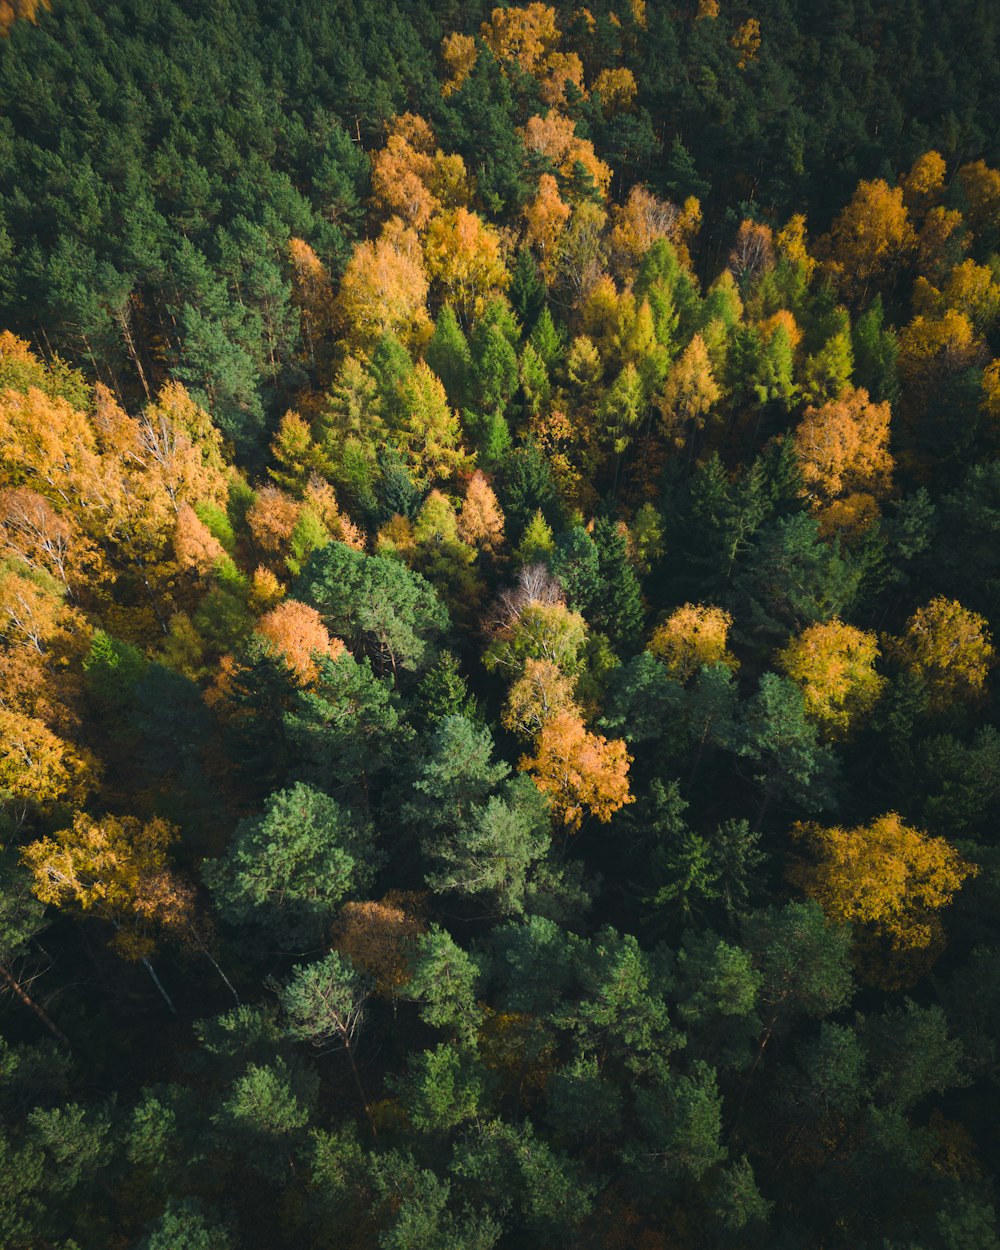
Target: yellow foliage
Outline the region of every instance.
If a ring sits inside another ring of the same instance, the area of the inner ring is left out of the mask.
[[[917,238],[904,203],[902,188],[890,188],[883,179],[861,181],[851,200],[834,221],[827,243],[831,259],[830,272],[848,297],[865,303],[870,287],[892,276],[916,248]]]
[[[928,835],[905,825],[897,813],[891,812],[855,829],[827,828],[814,824],[797,824],[792,835],[811,851],[812,862],[798,861],[789,869],[788,878],[819,903],[826,915],[835,922],[868,927],[899,951],[920,950],[934,943],[941,923],[937,914],[948,905],[964,881],[979,870],[964,860],[945,839]]]
[[[529,152],[537,153],[551,161],[564,182],[571,184],[576,172],[576,166],[580,165],[591,178],[601,196],[607,195],[612,176],[611,168],[596,156],[592,142],[576,136],[574,121],[550,109],[546,117],[534,116],[528,120],[523,133],[525,146]]]
[[[461,87],[475,66],[478,54],[474,37],[454,32],[445,36],[442,42],[442,58],[450,75],[442,85],[441,92],[446,98]]]
[[[423,266],[420,245],[413,230],[387,228],[375,242],[365,241],[357,246],[345,270],[336,302],[339,324],[345,335],[349,348],[362,356],[371,350],[384,333],[392,331],[408,344],[416,343],[429,336],[431,325],[426,308],[429,283]]]
[[[812,624],[790,642],[776,657],[776,665],[802,688],[807,714],[816,720],[827,734],[835,738],[846,734],[856,720],[871,711],[885,687],[885,679],[875,672],[875,662],[879,654],[876,636],[834,619],[828,622]]]
[[[649,651],[666,666],[673,676],[683,683],[695,675],[702,666],[720,663],[735,671],[739,663],[727,647],[728,637],[733,621],[732,615],[722,609],[708,605],[695,605],[688,603],[677,609],[654,631],[648,646]]]
[[[804,214],[795,214],[789,221],[775,236],[774,241],[777,251],[789,262],[799,267],[807,284],[811,279],[817,263],[809,254],[806,243],[806,219]]]
[[[427,274],[436,285],[445,301],[450,302],[466,325],[481,313],[490,299],[507,288],[510,280],[502,258],[499,234],[476,214],[464,208],[436,215],[429,224],[424,248]]]
[[[749,18],[739,28],[730,41],[731,45],[737,52],[737,65],[740,70],[745,69],[756,57],[761,45],[761,32],[759,20],[755,18]]]
[[[911,213],[922,216],[940,196],[943,190],[946,171],[946,161],[937,151],[929,151],[916,159],[909,172],[901,181],[904,202]]]
[[[634,75],[630,69],[622,67],[602,69],[594,81],[592,89],[600,94],[602,107],[605,116],[610,117],[631,108],[637,93],[637,85]]]
[[[905,667],[923,679],[930,694],[931,708],[945,711],[952,703],[979,699],[995,654],[985,618],[965,608],[957,601],[939,596],[913,614],[902,637],[886,640],[886,649],[896,656]]]
[[[469,480],[458,521],[457,535],[463,542],[491,554],[495,554],[503,544],[505,519],[495,494],[483,474],[477,470]]]
[[[169,868],[167,850],[177,837],[177,830],[159,817],[145,823],[132,816],[107,816],[97,819],[80,812],[72,826],[24,847],[22,857],[34,877],[34,892],[42,902],[100,916],[116,927],[115,946],[127,959],[148,957],[153,948],[150,923],[173,927],[185,919],[177,913],[189,910],[191,896],[178,885]]]
[[[560,196],[557,182],[551,174],[544,174],[540,177],[537,196],[524,209],[527,240],[538,256],[541,269],[547,280],[551,281],[555,273],[555,264],[558,258],[560,241],[571,210]]]
[[[1000,221],[1000,171],[991,168],[981,160],[961,166],[958,172],[958,180],[967,201],[967,217],[973,232],[978,235],[987,234],[996,230]]]
[[[0,709],[0,798],[5,803],[46,805],[59,802],[81,803],[94,788],[100,776],[96,762],[89,752],[77,750],[50,730],[42,721],[14,710]]]
[[[539,733],[546,721],[558,713],[573,709],[573,684],[551,660],[539,660],[527,658],[522,676],[510,687],[501,722],[511,731],[529,737]]]

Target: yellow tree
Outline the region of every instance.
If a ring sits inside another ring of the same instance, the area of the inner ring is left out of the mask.
[[[430,336],[431,326],[426,307],[429,284],[423,265],[421,249],[415,231],[406,228],[392,229],[387,228],[375,242],[367,241],[357,246],[345,270],[336,302],[338,321],[350,349],[365,356],[386,332],[391,331],[409,345]]]
[[[372,169],[372,184],[374,203],[388,215],[395,215],[417,230],[423,230],[434,213],[467,202],[468,180],[463,159],[457,155],[446,155],[438,148],[431,128],[423,118],[408,112],[392,120],[386,146],[374,155]]]
[[[808,849],[811,858],[793,863],[788,877],[820,905],[832,921],[860,926],[887,940],[893,949],[902,952],[922,950],[936,944],[940,933],[940,911],[949,904],[964,881],[979,870],[964,860],[944,838],[932,837],[904,824],[894,811],[873,820],[869,825],[848,829],[807,824],[796,825],[792,835]]]
[[[734,671],[739,663],[727,648],[728,634],[733,622],[732,615],[720,608],[707,605],[695,605],[688,603],[677,609],[654,631],[647,649],[663,663],[677,680],[684,682],[696,674],[703,665],[722,664]]]
[[[696,334],[673,366],[666,382],[659,404],[666,433],[677,446],[683,446],[695,431],[703,428],[707,417],[721,397],[721,389],[716,381],[707,347],[701,335]]]
[[[50,729],[40,720],[16,710],[0,708],[0,802],[23,817],[26,807],[33,805],[45,807],[58,803],[81,804],[99,781],[100,771],[94,758],[86,751],[77,749]]]
[[[937,151],[928,151],[915,160],[910,170],[901,181],[901,186],[904,202],[908,210],[921,219],[943,193],[946,170],[946,161]]]
[[[942,379],[982,361],[985,351],[968,316],[954,309],[948,309],[939,316],[917,315],[899,334],[899,369],[911,398],[920,400]]]
[[[497,59],[514,61],[526,74],[535,74],[541,70],[550,53],[554,51],[560,39],[560,33],[556,24],[555,8],[534,1],[525,7],[493,8],[489,22],[482,22],[481,31],[482,38]]]
[[[634,75],[630,69],[623,67],[601,69],[593,83],[593,91],[600,95],[602,109],[606,118],[631,109],[638,90]]]
[[[572,120],[551,109],[544,118],[536,115],[529,119],[524,128],[523,136],[526,149],[550,160],[568,190],[576,182],[578,165],[588,175],[597,191],[602,197],[606,196],[612,177],[611,167],[597,157],[591,142],[578,136]]]
[[[510,279],[502,258],[499,235],[476,214],[460,206],[456,210],[437,214],[429,223],[425,243],[426,271],[444,301],[450,303],[467,326],[482,312],[489,300],[507,288]]]
[[[984,161],[980,160],[962,166],[958,172],[958,179],[967,203],[967,217],[974,234],[988,236],[996,231],[1000,222],[1000,171],[987,166]]]
[[[445,36],[442,42],[442,59],[449,73],[449,77],[442,83],[441,94],[446,98],[461,87],[475,66],[478,55],[474,37],[454,32]]]
[[[21,853],[34,878],[34,893],[44,903],[97,916],[115,928],[114,946],[125,958],[145,961],[155,948],[154,927],[172,927],[181,920],[174,910],[176,904],[184,905],[185,892],[179,888],[172,892],[165,884],[172,876],[167,850],[177,837],[177,830],[159,817],[144,823],[135,817],[106,815],[98,819],[80,812],[72,826],[26,846]]]
[[[871,711],[885,687],[885,679],[876,672],[875,663],[880,653],[875,635],[834,619],[824,623],[814,623],[789,642],[776,658],[777,667],[799,685],[803,692],[806,713],[813,718],[830,737],[843,737],[858,719]]]
[[[535,745],[535,755],[522,757],[519,763],[520,770],[532,773],[535,784],[545,796],[568,832],[577,832],[588,813],[604,824],[623,806],[635,800],[628,787],[628,772],[631,761],[624,741],[607,739],[586,729],[582,717],[576,709],[568,709],[554,714],[544,722]]]
[[[861,181],[851,200],[834,221],[827,243],[830,259],[830,272],[848,297],[862,304],[867,300],[870,288],[893,276],[899,266],[907,260],[916,247],[917,239],[904,203],[902,189],[889,187],[883,179]]]
[[[939,596],[913,614],[900,638],[886,639],[886,647],[903,665],[926,683],[932,709],[945,710],[955,702],[976,701],[981,695],[994,654],[986,618],[963,607],[959,602]]]
[[[502,719],[505,728],[527,737],[535,737],[552,716],[565,711],[577,711],[573,701],[573,682],[563,674],[552,660],[537,660],[529,657],[525,662],[523,673],[511,687],[504,708]]]
[[[610,237],[610,251],[617,272],[623,277],[634,277],[642,260],[654,242],[666,238],[676,243],[680,213],[675,204],[657,197],[639,184],[631,189],[625,204],[615,209]]]
[[[415,482],[421,485],[448,480],[470,464],[470,458],[461,445],[461,428],[457,414],[449,405],[443,385],[425,362],[419,361],[404,386],[405,418],[397,436]]]

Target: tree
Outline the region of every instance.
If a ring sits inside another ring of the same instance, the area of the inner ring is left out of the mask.
[[[444,386],[424,362],[418,362],[404,385],[403,393],[406,415],[397,433],[399,443],[414,482],[422,488],[436,482],[447,481],[470,464],[470,459],[461,444],[462,432],[457,413],[449,406]]]
[[[294,589],[296,597],[316,608],[333,636],[341,638],[354,653],[369,655],[381,672],[417,672],[433,661],[435,642],[448,626],[447,614],[432,587],[419,574],[411,572],[397,560],[365,554],[342,543],[332,543],[311,555]]]
[[[815,719],[830,737],[840,737],[846,734],[856,721],[870,712],[883,692],[886,682],[875,670],[875,662],[879,655],[876,637],[836,619],[823,623],[813,624],[789,642],[776,658],[777,667],[799,685],[804,695],[806,713]]]
[[[286,599],[259,620],[254,630],[267,640],[293,671],[304,686],[316,678],[317,672],[313,656],[315,652],[336,659],[345,651],[344,644],[338,639],[331,638],[317,610],[295,600]]]
[[[805,824],[795,825],[794,836],[810,854],[810,860],[798,859],[789,870],[789,878],[821,906],[825,914],[836,923],[864,926],[885,937],[896,951],[922,950],[941,940],[939,911],[948,906],[964,881],[978,871],[977,866],[964,860],[946,840],[927,835],[905,824],[896,812],[890,812],[865,825],[851,829]]]
[[[289,253],[293,275],[293,301],[300,310],[302,329],[311,361],[314,368],[332,330],[334,318],[333,305],[333,292],[328,272],[310,245],[301,239],[292,237],[289,242]]]
[[[499,235],[476,214],[462,207],[435,216],[428,227],[424,247],[427,274],[467,327],[482,313],[489,301],[508,287],[510,278],[502,258]]]
[[[757,821],[758,826],[773,796],[799,807],[821,809],[830,803],[830,784],[835,772],[835,761],[829,748],[820,743],[816,726],[807,719],[804,696],[793,682],[774,673],[764,673],[760,679],[757,692],[747,705],[736,754],[755,762],[759,770],[753,777],[762,790],[762,802]]]
[[[483,474],[477,470],[469,480],[458,521],[458,534],[463,541],[493,556],[498,555],[504,540],[504,517],[495,494]]]
[[[414,231],[403,229],[393,233],[386,229],[376,241],[359,244],[345,270],[335,304],[337,319],[351,350],[368,357],[382,335],[390,331],[409,343],[430,337],[430,324],[426,309],[429,281],[424,269],[419,242]]]
[[[240,821],[224,857],[204,862],[203,874],[222,916],[231,923],[253,928],[286,950],[318,945],[342,898],[372,881],[374,867],[373,831],[322,792],[300,783],[270,796],[261,815]]]
[[[866,304],[870,288],[892,277],[915,249],[917,240],[904,203],[902,189],[889,187],[882,179],[860,182],[852,199],[834,221],[828,242],[831,258],[831,271],[847,296],[861,305]]]
[[[667,379],[660,402],[660,408],[667,436],[680,447],[691,439],[694,432],[703,428],[707,417],[721,397],[721,389],[715,379],[706,344],[700,334],[696,334],[673,367]]]
[[[964,608],[956,601],[939,596],[914,613],[901,637],[886,640],[886,650],[924,682],[929,692],[931,709],[944,712],[955,703],[974,702],[980,697],[994,653],[985,618]]]
[[[722,664],[735,671],[739,663],[727,648],[728,634],[734,620],[730,614],[717,607],[687,604],[676,610],[654,631],[647,648],[679,681],[684,682],[693,677],[703,665]]]
[[[586,813],[606,824],[615,812],[635,799],[629,792],[627,776],[631,758],[623,741],[607,739],[586,729],[580,715],[572,709],[555,714],[543,723],[535,748],[535,756],[524,756],[518,765],[522,770],[533,772],[535,784],[547,798],[567,831],[577,832]]]
[[[561,238],[572,209],[561,198],[556,180],[551,174],[545,173],[539,180],[537,196],[524,209],[527,241],[537,255],[541,271],[550,283],[556,274]]]

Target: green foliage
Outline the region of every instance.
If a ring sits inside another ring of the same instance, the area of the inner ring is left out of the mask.
[[[230,923],[258,928],[285,949],[317,945],[342,898],[372,881],[374,852],[372,830],[349,815],[338,803],[319,791],[301,783],[271,796],[262,815],[240,822],[224,857],[204,864],[203,874],[221,913]]]

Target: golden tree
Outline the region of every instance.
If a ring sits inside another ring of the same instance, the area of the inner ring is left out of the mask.
[[[421,249],[415,232],[407,228],[391,229],[387,228],[375,242],[367,241],[358,245],[346,267],[336,301],[338,321],[346,337],[349,348],[360,355],[365,355],[387,331],[395,333],[405,342],[412,343],[430,335],[431,325],[426,308],[429,281],[423,266]]]
[[[799,685],[803,692],[806,712],[832,737],[844,736],[857,719],[871,711],[885,687],[885,679],[875,671],[879,650],[875,635],[834,619],[809,626],[789,642],[776,658],[777,667]]]
[[[959,602],[939,596],[913,614],[902,637],[886,640],[886,650],[925,682],[930,695],[931,708],[945,711],[954,702],[976,701],[981,695],[994,654],[986,618],[963,607]]]
[[[114,945],[125,958],[145,961],[155,948],[154,928],[178,927],[186,923],[183,913],[191,907],[191,897],[174,878],[168,859],[168,849],[177,837],[177,830],[159,817],[145,823],[131,816],[95,818],[80,812],[72,826],[26,846],[21,853],[34,878],[34,892],[41,902],[98,916],[115,927]]]
[[[562,234],[571,212],[570,207],[561,198],[555,178],[547,172],[540,177],[536,198],[525,207],[526,237],[539,259],[540,267],[547,280],[551,280],[555,274]]]
[[[436,215],[429,224],[425,242],[426,271],[445,301],[450,303],[467,326],[482,312],[489,300],[507,288],[510,279],[501,255],[499,234],[476,214],[461,208]]]
[[[477,469],[468,482],[458,521],[457,534],[462,541],[489,554],[496,554],[503,544],[505,519],[496,496],[482,472]]]
[[[890,491],[893,461],[888,449],[890,429],[890,407],[888,402],[873,403],[864,389],[845,390],[839,397],[817,407],[808,407],[794,434],[794,450],[807,494],[818,510],[836,499],[855,494],[865,494],[879,500]]]
[[[552,716],[568,710],[577,711],[573,702],[573,682],[563,674],[553,660],[538,660],[529,657],[525,662],[522,674],[512,686],[505,703],[502,720],[507,729],[527,737],[534,737]]]
[[[894,949],[902,952],[924,949],[935,943],[940,933],[939,912],[949,904],[964,881],[979,870],[964,860],[945,839],[930,836],[904,824],[899,815],[892,811],[863,826],[847,829],[809,824],[796,824],[792,835],[810,851],[810,858],[796,861],[789,870],[789,879],[817,901],[831,921],[865,927],[888,940]]]
[[[903,198],[902,188],[890,188],[883,179],[861,181],[851,200],[834,221],[827,243],[831,259],[830,271],[848,298],[864,303],[871,287],[892,276],[914,251],[917,241]]]
[[[732,615],[718,607],[688,603],[677,609],[654,631],[648,646],[649,651],[666,666],[673,676],[683,682],[694,676],[703,665],[722,664],[735,671],[739,663],[727,648],[728,634],[733,622]]]

